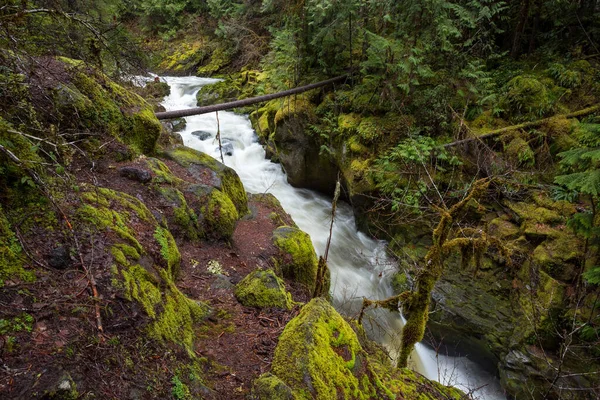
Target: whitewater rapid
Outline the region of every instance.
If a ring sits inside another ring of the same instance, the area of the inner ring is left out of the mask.
[[[223,145],[232,150],[231,155],[224,155],[224,163],[235,170],[240,177],[247,191],[251,193],[270,193],[274,195],[300,228],[310,235],[317,254],[323,254],[328,236],[331,210],[331,199],[310,190],[295,188],[289,185],[280,165],[267,159],[247,116],[226,112],[219,112],[219,126]],[[357,230],[352,209],[348,204],[340,203],[337,209],[328,261],[332,280],[332,294],[335,307],[347,316],[355,316],[364,296],[371,299],[383,299],[393,295],[389,280],[396,270],[396,264],[385,253],[385,242],[372,239]],[[417,345],[411,357],[413,368],[430,379],[468,391],[477,388],[482,387],[473,394],[474,398],[497,400],[506,398],[496,378],[487,373],[465,357],[447,357],[422,344]],[[187,126],[181,133],[185,145],[206,153],[220,161],[219,145],[216,140],[217,120],[215,113],[187,117]],[[399,314],[381,310],[369,312],[364,324],[371,338],[386,346],[392,356],[397,352],[402,322]],[[167,111],[196,107],[196,93],[202,86],[216,82],[215,79],[195,77],[162,77],[171,87],[171,94],[162,102]]]

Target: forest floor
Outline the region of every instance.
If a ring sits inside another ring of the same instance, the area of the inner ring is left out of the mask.
[[[193,363],[180,346],[159,343],[148,338],[140,321],[148,320],[141,308],[132,307],[130,302],[110,294],[110,271],[94,271],[102,309],[103,332],[98,331],[94,311],[94,298],[86,275],[78,265],[76,254],[70,254],[69,267],[59,270],[48,266],[47,260],[64,232],[49,233],[35,223],[37,215],[23,215],[23,224],[33,223],[34,227],[20,238],[35,268],[37,279],[34,283],[8,281],[0,289],[0,323],[12,317],[13,324],[9,332],[0,324],[0,398],[21,399],[37,398],[42,391],[63,381],[66,371],[77,385],[80,398],[86,398],[89,393],[108,399],[185,398],[189,395],[210,399],[244,399],[249,393],[254,379],[269,370],[277,341],[287,322],[298,314],[298,305],[289,311],[274,309],[258,309],[241,306],[233,294],[236,283],[256,268],[272,268],[271,259],[278,251],[272,243],[272,231],[282,224],[294,224],[277,204],[265,200],[260,196],[249,196],[250,214],[239,221],[231,241],[189,241],[176,238],[182,258],[180,275],[177,281],[178,288],[191,299],[202,301],[210,305],[212,312],[208,319],[197,325],[194,351],[197,357]],[[124,166],[141,166],[141,160],[117,163],[107,159],[96,162],[92,172],[87,161],[77,160],[71,166],[79,181],[124,192],[142,200],[154,214],[163,207],[150,186],[131,181],[118,173],[118,168]],[[91,246],[97,249],[95,259],[85,258],[90,270],[112,262],[108,251],[103,251],[102,234],[97,234]],[[287,289],[291,292],[295,301],[304,302],[309,299],[307,291],[286,282]],[[163,160],[176,175],[185,175],[186,171],[173,162]],[[207,270],[207,265],[215,260],[220,265],[222,273],[216,274]],[[18,318],[22,318],[22,325],[13,329]],[[272,218],[273,211],[281,216],[278,221]]]

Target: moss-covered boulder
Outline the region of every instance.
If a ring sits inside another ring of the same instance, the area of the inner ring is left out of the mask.
[[[189,299],[176,287],[175,282],[180,269],[181,256],[176,243],[169,230],[160,225],[145,205],[137,199],[124,193],[100,187],[85,188],[81,196],[83,203],[75,212],[74,221],[80,231],[97,234],[102,233],[114,261],[109,271],[113,290],[120,291],[125,299],[137,302],[148,317],[146,328],[150,337],[182,345],[191,355],[194,338],[194,325],[208,315],[210,309],[206,304]]]
[[[532,119],[543,117],[552,110],[553,104],[552,94],[549,88],[539,80],[531,76],[520,75],[512,79],[507,83],[505,88],[506,92],[505,97],[502,102],[504,107],[508,110],[510,116],[519,118]]]
[[[229,240],[233,235],[237,221],[240,219],[239,214],[235,206],[228,196],[214,187],[200,184],[196,184],[186,188],[186,192],[193,195],[194,200],[190,203],[192,208],[198,211],[206,230],[207,235],[217,239],[222,239]]]
[[[153,107],[138,95],[114,82],[101,72],[80,61],[60,58],[54,67],[61,69],[70,77],[64,82],[58,82],[53,86],[49,87],[58,113],[58,117],[63,125],[110,134],[129,146],[137,153],[152,153],[161,134],[162,128],[153,111]]]
[[[276,275],[272,270],[255,270],[249,274],[237,284],[234,293],[239,302],[245,306],[252,307],[263,308],[274,307],[288,310],[292,308],[292,298],[285,288],[283,280]]]
[[[242,216],[248,213],[247,194],[236,172],[232,169],[219,162],[207,154],[198,151],[184,146],[179,146],[164,153],[164,156],[176,162],[187,170],[193,178],[202,183],[208,185],[217,189],[226,195],[234,205],[239,215]]]
[[[270,397],[258,397],[263,393],[274,398],[315,399],[331,400],[344,399],[385,399],[408,398],[431,399],[459,399],[463,395],[460,391],[431,382],[407,370],[399,370],[393,367],[386,358],[372,357],[364,349],[359,338],[353,329],[324,298],[316,298],[303,307],[299,315],[288,323],[280,337],[274,356],[270,375],[263,376],[256,381],[254,392],[256,399],[266,399]]]
[[[317,275],[318,262],[316,254],[309,235],[296,227],[283,226],[276,229],[273,233],[273,242],[279,250],[279,255],[275,261],[278,273],[285,278],[299,283],[305,286],[312,292],[315,287]]]

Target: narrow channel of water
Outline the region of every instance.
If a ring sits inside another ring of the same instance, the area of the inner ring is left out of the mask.
[[[267,159],[247,116],[226,112],[219,112],[220,128],[223,146],[231,154],[224,156],[225,164],[236,170],[248,193],[271,193],[278,198],[285,210],[289,213],[300,228],[310,234],[317,254],[323,254],[328,236],[331,205],[331,199],[310,190],[295,188],[288,184],[280,165]],[[383,299],[393,294],[389,282],[396,269],[394,262],[386,256],[385,242],[373,240],[357,230],[352,210],[348,204],[343,203],[338,206],[328,261],[332,279],[332,293],[335,307],[346,315],[355,316],[364,296],[371,299]],[[496,379],[465,357],[450,357],[439,355],[423,344],[418,344],[411,358],[415,369],[430,379],[458,387],[466,391],[484,386],[473,394],[475,398],[497,400],[506,398]],[[213,114],[187,117],[187,127],[181,134],[186,145],[206,153],[220,160],[218,144],[215,139],[217,131],[217,117]],[[381,310],[370,313],[364,324],[371,337],[386,346],[393,356],[398,346],[402,322],[398,314]],[[171,86],[171,95],[164,100],[163,104],[168,111],[196,107],[196,92],[203,86],[215,82],[214,79],[194,77],[164,77],[165,81]]]

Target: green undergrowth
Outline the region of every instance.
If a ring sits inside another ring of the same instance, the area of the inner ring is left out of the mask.
[[[0,207],[0,287],[4,286],[5,281],[14,279],[26,282],[33,282],[36,278],[33,271],[25,269],[26,259],[19,241],[11,227],[3,212],[2,207]]]

